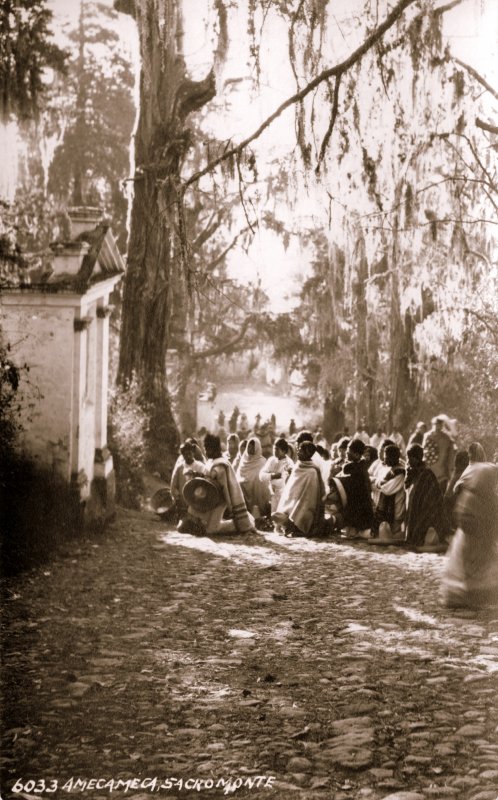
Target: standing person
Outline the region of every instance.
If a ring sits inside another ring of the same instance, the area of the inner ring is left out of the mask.
[[[387,437],[387,435],[383,431],[381,427],[378,427],[373,435],[371,436],[369,444],[373,447],[378,451],[382,443]]]
[[[402,525],[405,513],[405,470],[400,464],[400,449],[395,445],[387,445],[384,454],[385,464],[389,469],[383,478],[372,481],[372,488],[378,489],[379,497],[374,510],[374,530],[378,531],[380,525],[383,521],[389,524],[392,536],[398,538],[402,535]]]
[[[400,450],[401,458],[404,459],[406,454],[406,447],[404,439],[399,427],[399,426],[393,424],[393,430],[389,437],[393,442],[397,446],[398,446]]]
[[[206,511],[199,511],[194,509],[192,500],[188,507],[188,513],[179,527],[180,531],[186,533],[230,533],[235,532],[242,533],[255,531],[254,520],[248,512],[242,492],[238,484],[232,467],[223,456],[219,437],[207,433],[204,439],[204,446],[207,458],[205,469],[206,477],[216,486],[219,497],[219,501],[214,508]],[[194,480],[189,485],[194,485]]]
[[[411,434],[409,438],[407,448],[411,447],[411,445],[416,444],[423,445],[424,437],[427,431],[427,426],[425,422],[421,421],[416,424],[415,431]]]
[[[289,428],[289,436],[294,436],[296,433],[297,429],[295,421],[293,418],[291,418]]]
[[[276,512],[271,515],[275,524],[283,527],[288,535],[305,536],[313,532],[319,532],[323,524],[324,516],[324,500],[325,490],[321,475],[320,470],[312,461],[312,457],[315,451],[315,445],[307,439],[298,444],[297,453],[297,461],[293,468],[290,476],[284,487]]]
[[[477,462],[467,467],[455,487],[456,499],[454,512],[457,525],[457,529],[448,551],[442,584],[442,595],[444,604],[449,607],[466,607],[477,608],[490,602],[496,602],[498,597],[498,469],[494,464]]]
[[[405,488],[407,492],[406,525],[406,540],[408,544],[415,548],[423,546],[427,532],[432,528],[437,534],[439,541],[442,541],[450,529],[444,513],[443,504],[443,499],[440,486],[432,470],[427,467],[423,459],[425,450],[419,445],[412,445],[407,454],[408,458],[408,467],[405,482]]]
[[[239,428],[238,432],[241,439],[246,438],[250,432],[250,428],[247,416],[245,413],[242,413],[240,417]]]
[[[425,434],[423,442],[424,455],[426,464],[432,471],[438,482],[442,493],[444,494],[453,468],[455,449],[453,441],[449,435],[443,430],[444,420],[439,417],[432,418],[432,428]]]
[[[347,495],[347,504],[344,511],[344,521],[347,537],[352,538],[369,538],[373,522],[373,511],[370,480],[366,463],[362,458],[366,446],[360,439],[353,439],[350,443],[347,450],[347,462],[338,476],[341,480]]]
[[[241,459],[236,473],[236,477],[241,487],[248,507],[256,518],[268,515],[270,504],[270,493],[268,484],[263,483],[260,479],[260,473],[266,464],[266,460],[262,454],[262,448],[260,440],[255,436],[248,439],[246,450]]]
[[[237,423],[240,412],[238,406],[235,406],[230,417],[229,422],[229,433],[237,433]]]
[[[285,483],[294,467],[294,463],[288,454],[289,448],[287,441],[282,438],[278,438],[274,444],[274,454],[266,462],[260,473],[260,480],[269,485],[271,502],[271,513],[275,512],[277,508]]]

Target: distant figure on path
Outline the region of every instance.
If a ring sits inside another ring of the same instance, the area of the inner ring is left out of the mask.
[[[296,424],[294,419],[292,418],[290,421],[289,430],[289,434],[290,436],[294,436],[297,430]]]
[[[468,607],[475,608],[498,601],[498,468],[492,463],[476,463],[468,466],[455,486],[456,498],[454,513],[457,525],[457,529],[448,551],[442,584],[442,595],[444,604],[449,607]]]
[[[232,433],[236,433],[237,431],[237,423],[240,412],[237,406],[235,406],[229,420],[229,432]]]

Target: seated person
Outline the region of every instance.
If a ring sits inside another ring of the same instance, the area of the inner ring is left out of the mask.
[[[220,502],[216,507],[208,511],[200,512],[189,506],[187,516],[185,520],[186,524],[182,529],[183,532],[226,533],[236,532],[241,533],[254,531],[254,519],[248,512],[244,498],[232,467],[222,453],[220,440],[218,436],[207,434],[204,440],[204,446],[207,458],[205,466],[205,476],[215,483],[219,490]],[[192,522],[192,531],[188,530],[189,521]]]
[[[379,493],[379,499],[374,510],[374,531],[377,532],[381,523],[386,521],[389,525],[392,537],[402,538],[402,527],[405,511],[405,470],[400,464],[400,449],[395,445],[389,445],[385,448],[384,455],[385,463],[389,470],[382,479],[372,479],[372,489],[376,489]]]
[[[304,536],[314,532],[318,533],[322,530],[324,518],[324,507],[323,503],[325,492],[324,486],[319,468],[313,463],[312,458],[315,451],[315,445],[307,440],[298,445],[297,461],[293,468],[289,478],[285,485],[276,511],[272,515],[272,520],[278,525],[283,527],[287,534],[291,535]]]
[[[266,462],[260,473],[260,480],[269,485],[270,493],[271,513],[275,512],[277,508],[285,483],[294,467],[294,463],[288,454],[289,450],[289,446],[287,442],[284,438],[278,438],[274,444],[274,454]]]
[[[186,482],[196,475],[203,475],[205,468],[204,463],[194,458],[194,448],[190,442],[185,442],[180,448],[180,455],[175,465],[172,476],[170,486],[170,490],[176,505],[180,517],[186,513],[187,507],[183,498],[183,489]]]
[[[246,449],[241,459],[236,473],[236,477],[242,490],[246,503],[248,509],[256,516],[261,517],[265,516],[269,513],[270,505],[270,492],[268,483],[263,483],[260,478],[260,473],[266,464],[266,460],[262,454],[262,446],[258,437],[254,436],[248,440]]]
[[[407,493],[406,522],[406,542],[414,548],[423,547],[427,533],[430,528],[435,529],[440,543],[449,532],[449,526],[443,509],[443,498],[439,483],[433,471],[426,466],[424,460],[424,451],[422,446],[415,444],[408,449],[408,468],[406,473],[405,486]]]
[[[369,538],[373,522],[373,511],[370,480],[366,462],[362,459],[366,446],[361,439],[354,439],[348,444],[347,455],[347,461],[339,475],[347,496],[347,503],[344,513],[344,520],[346,535],[350,538]]]
[[[333,459],[330,465],[329,475],[328,478],[334,477],[340,473],[341,473],[344,466],[347,462],[347,449],[350,441],[349,437],[342,437],[337,444],[337,450],[338,454],[337,458]]]

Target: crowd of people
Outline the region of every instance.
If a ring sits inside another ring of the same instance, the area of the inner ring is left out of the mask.
[[[246,423],[236,431],[187,439],[181,447],[171,481],[171,493],[179,519],[178,529],[184,533],[207,534],[273,530],[285,536],[333,536],[348,539],[361,539],[373,545],[395,544],[418,551],[441,552],[449,548],[445,583],[447,604],[457,604],[470,591],[476,601],[498,589],[498,466],[487,459],[482,445],[474,441],[465,449],[458,449],[444,416],[434,418],[430,427],[419,422],[406,444],[401,431],[396,427],[388,437],[380,427],[370,437],[363,424],[351,435],[341,435],[330,447],[320,430],[298,432],[292,419],[288,434],[268,439],[274,420],[262,425],[259,414],[251,431]]]

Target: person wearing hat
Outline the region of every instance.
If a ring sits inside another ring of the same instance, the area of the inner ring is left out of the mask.
[[[406,523],[406,543],[414,548],[423,547],[426,542],[426,533],[432,528],[437,534],[440,541],[449,533],[449,525],[444,510],[442,493],[437,479],[432,470],[428,468],[424,462],[424,449],[419,445],[412,445],[407,454],[408,458],[408,467],[405,482],[405,488],[407,492]]]
[[[455,453],[455,447],[452,439],[443,429],[445,420],[441,417],[434,417],[432,420],[432,428],[425,434],[423,442],[424,454],[426,465],[431,469],[437,480],[442,493],[444,494],[453,468]]]
[[[354,439],[348,444],[347,455],[347,462],[339,475],[347,496],[347,503],[344,513],[344,520],[346,535],[350,538],[369,538],[373,520],[373,509],[371,495],[371,485],[366,462],[362,459],[366,446],[360,439]]]
[[[207,434],[204,439],[204,446],[207,458],[205,469],[206,483],[201,485],[199,478],[196,486],[193,480],[184,487],[184,494],[188,502],[188,513],[184,532],[202,532],[207,534],[218,533],[243,533],[255,530],[253,517],[249,513],[241,490],[232,467],[222,453],[220,440],[218,436]],[[189,530],[190,523],[195,530]]]

